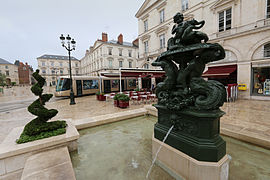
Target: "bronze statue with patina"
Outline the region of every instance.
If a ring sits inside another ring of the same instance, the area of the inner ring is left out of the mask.
[[[175,24],[172,29],[173,37],[168,40],[167,51],[161,54],[152,64],[154,66],[160,66],[166,73],[166,78],[164,82],[158,84],[156,88],[156,93],[158,98],[158,102],[155,106],[158,110],[158,121],[155,127],[154,134],[156,138],[161,140],[164,136],[169,128],[174,124],[174,128],[166,142],[170,145],[189,155],[198,160],[209,161],[217,161],[223,157],[226,153],[226,143],[219,135],[219,119],[225,113],[218,108],[222,106],[226,98],[226,94],[225,87],[217,81],[206,81],[201,77],[207,63],[223,59],[225,58],[225,51],[218,43],[207,43],[209,38],[206,34],[197,30],[204,26],[205,21],[198,21],[194,19],[188,21],[184,21],[184,15],[178,12],[173,18]]]

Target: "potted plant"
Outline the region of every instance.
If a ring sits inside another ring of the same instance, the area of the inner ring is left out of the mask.
[[[120,94],[118,99],[119,101],[119,107],[122,108],[127,108],[129,105],[129,100],[130,100],[129,96],[128,96],[125,94]]]
[[[114,99],[114,105],[115,107],[119,107],[119,99],[118,99],[121,94],[116,94],[113,99]]]
[[[99,99],[100,95],[99,97],[100,93],[101,92],[97,92],[96,95],[96,99],[99,100]]]
[[[99,100],[102,101],[106,101],[106,96],[104,96],[104,93],[100,93],[99,96]]]

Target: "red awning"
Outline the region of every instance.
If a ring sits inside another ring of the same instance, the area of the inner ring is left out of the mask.
[[[203,73],[202,77],[227,77],[231,75],[231,74],[237,70],[237,65],[230,65],[226,66],[221,66],[213,67],[209,67],[207,71]]]

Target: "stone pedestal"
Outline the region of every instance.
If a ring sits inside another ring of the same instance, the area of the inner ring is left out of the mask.
[[[158,110],[158,121],[155,125],[154,130],[154,137],[159,140],[162,141],[165,136],[172,125],[174,125],[173,129],[166,140],[165,143],[195,159],[199,161],[217,162],[226,155],[226,142],[221,138],[220,133],[220,117],[225,113],[219,109],[208,111],[196,111],[188,110],[176,111],[170,110],[163,106],[155,105]]]
[[[158,165],[177,179],[194,180],[227,180],[229,176],[229,162],[230,160],[228,155],[226,155],[217,162],[213,162],[199,161],[164,143],[164,144],[159,153],[157,159],[156,164]],[[152,139],[152,157],[154,157],[162,142],[154,137]]]

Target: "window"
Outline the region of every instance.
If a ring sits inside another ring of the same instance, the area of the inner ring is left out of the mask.
[[[46,70],[44,69],[42,69],[42,73],[45,74],[46,74]]]
[[[112,68],[112,60],[107,61],[109,62],[109,68]]]
[[[54,81],[52,81],[52,85],[55,86],[56,84],[56,82]]]
[[[164,10],[164,9],[160,11],[160,23],[163,23],[165,21]]]
[[[79,73],[78,69],[77,71],[76,69],[76,75],[80,74]]]
[[[119,86],[119,80],[112,80],[112,86],[110,87],[114,88],[118,88]]]
[[[270,57],[270,43],[265,45],[264,46],[264,57]]]
[[[54,74],[55,74],[55,70],[51,70],[51,73]]]
[[[54,66],[54,62],[51,62],[51,66]]]
[[[224,11],[220,12],[219,13],[219,32],[220,32],[231,29],[231,8]]]
[[[45,62],[42,62],[42,66],[45,66]]]
[[[148,53],[148,41],[145,41],[144,44],[144,49],[145,53]]]
[[[6,71],[6,76],[9,76],[9,71]]]
[[[132,51],[130,50],[128,51],[129,57],[132,57]]]
[[[6,69],[8,69],[8,66],[5,66]]]
[[[165,47],[165,34],[163,34],[159,36],[160,42],[160,49],[166,48]]]
[[[63,74],[63,70],[60,70],[60,74]]]
[[[112,49],[110,47],[108,50],[108,54],[111,55],[112,55]]]
[[[266,18],[270,18],[270,0],[267,0],[267,5],[266,14]]]
[[[122,49],[119,49],[119,56],[122,56]]]
[[[63,65],[63,63],[61,62],[59,64],[61,68]]]
[[[182,10],[185,11],[188,9],[188,0],[182,0]]]
[[[145,32],[148,31],[148,20],[145,20],[144,23],[144,30]]]
[[[131,88],[136,88],[136,79],[128,79],[128,87]]]
[[[83,88],[84,90],[91,89],[98,89],[98,80],[83,80]]]
[[[119,67],[123,67],[123,61],[119,61]]]
[[[132,68],[132,61],[129,61],[129,68]]]
[[[78,67],[78,63],[76,63],[75,66]]]
[[[149,64],[144,64],[143,68],[144,66],[144,69],[149,69]]]

